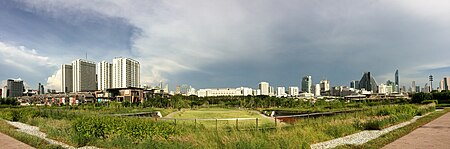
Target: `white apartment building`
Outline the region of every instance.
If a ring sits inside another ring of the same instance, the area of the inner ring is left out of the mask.
[[[299,87],[294,87],[290,86],[292,87],[288,87],[288,94],[291,96],[295,96],[293,97],[298,96],[299,92]]]
[[[314,91],[315,95],[314,93],[315,97],[321,96],[320,92],[321,94],[321,85],[320,84],[316,84],[315,87],[315,91],[314,89],[315,93]]]
[[[253,94],[253,90],[251,88],[245,87],[241,87],[239,88],[223,88],[205,89],[199,89],[197,92],[197,96],[200,97],[210,97],[227,96],[246,96],[251,95]]]
[[[96,64],[93,62],[87,60],[79,59],[78,59],[74,61],[73,60],[72,64],[73,92],[87,91],[91,91],[96,90]]]
[[[321,92],[325,92],[330,91],[330,82],[327,80],[321,80],[320,83],[320,90]]]
[[[112,79],[113,81],[112,74],[112,64],[109,63],[105,61],[103,61],[97,64],[97,89],[100,90],[105,90],[111,88],[112,88]]]
[[[378,93],[385,94],[391,94],[393,90],[392,86],[387,85],[383,84],[380,84],[378,87]]]
[[[269,95],[269,89],[270,87],[268,82],[260,82],[259,84],[259,88],[261,91],[260,95]]]
[[[253,89],[246,87],[239,87],[241,88],[237,88],[236,90],[239,95],[243,96],[247,96],[251,95],[249,96],[253,95]]]
[[[72,74],[73,72],[72,65],[64,64],[62,64],[61,67],[62,74],[61,79],[61,86],[60,91],[65,93],[72,92],[73,90],[73,78]]]
[[[140,65],[138,61],[128,58],[115,58],[113,59],[112,72],[112,79],[113,77],[112,84],[112,88],[116,88],[139,87],[140,79]]]
[[[277,87],[276,93],[276,97],[286,97],[286,94],[285,87]]]

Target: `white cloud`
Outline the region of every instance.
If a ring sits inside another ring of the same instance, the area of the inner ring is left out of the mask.
[[[8,64],[14,66],[11,68],[18,68],[27,72],[32,73],[39,72],[40,68],[38,67],[49,67],[48,64],[50,64],[49,58],[47,57],[42,56],[38,55],[35,49],[29,50],[28,50],[23,46],[16,47],[2,42],[0,42],[0,62]]]
[[[54,89],[58,92],[60,91],[61,85],[62,73],[61,69],[57,70],[52,76],[48,77],[47,82],[47,84],[45,86],[46,89]]]

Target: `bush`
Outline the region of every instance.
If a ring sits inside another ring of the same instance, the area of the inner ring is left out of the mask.
[[[79,134],[81,138],[78,140],[85,140],[83,139],[91,140],[95,138],[105,139],[106,138],[113,138],[119,136],[124,136],[132,140],[136,143],[146,139],[151,139],[157,136],[167,139],[171,135],[176,133],[175,127],[168,123],[164,122],[156,122],[149,119],[129,118],[114,117],[104,116],[100,117],[87,116],[76,119],[73,125],[75,132]]]

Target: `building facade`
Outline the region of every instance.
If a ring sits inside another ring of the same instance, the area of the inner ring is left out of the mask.
[[[140,87],[140,64],[138,61],[128,58],[115,58],[113,59],[112,70],[112,87],[115,88],[138,87]]]
[[[286,94],[285,87],[277,87],[276,94],[277,97],[286,97]]]
[[[259,84],[259,88],[261,92],[260,95],[269,95],[269,89],[270,87],[268,82],[260,82]]]
[[[297,96],[298,96],[299,92],[299,88],[298,87],[294,87],[290,86],[292,87],[288,87],[288,93],[289,95],[294,97]]]
[[[61,92],[68,93],[73,91],[73,77],[72,72],[73,74],[73,69],[72,65],[62,64],[61,67],[62,74],[61,79]]]
[[[19,79],[8,79],[7,82],[7,90],[6,94],[7,93],[6,97],[20,97],[22,96],[24,91],[24,87],[23,80],[22,81],[19,77]]]
[[[97,89],[100,90],[105,90],[111,88],[112,88],[112,79],[113,81],[112,74],[112,64],[109,63],[105,61],[103,61],[97,64]]]
[[[312,77],[310,76],[306,76],[302,78],[302,90],[303,92],[312,93]]]
[[[372,91],[370,92],[375,93],[379,92],[376,90],[378,90],[376,80],[372,77],[370,72],[365,72],[362,77],[360,81],[360,85],[359,85],[361,89],[363,89],[367,91]]]
[[[86,60],[80,59],[78,59],[72,62],[72,64],[73,74],[72,72],[73,84],[73,92],[90,91],[94,91],[97,89],[96,84],[96,64],[93,62]]]

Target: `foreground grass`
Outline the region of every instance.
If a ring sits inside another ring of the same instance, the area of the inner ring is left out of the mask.
[[[58,145],[54,145],[50,144],[46,141],[43,139],[21,132],[17,131],[14,127],[10,125],[4,120],[0,120],[0,132],[12,137],[24,143],[36,148],[41,149],[57,149],[62,148],[62,147]]]
[[[376,149],[381,148],[394,141],[408,134],[418,128],[436,119],[449,112],[450,112],[450,108],[446,108],[442,111],[437,111],[430,114],[424,117],[419,119],[415,122],[399,129],[393,131],[378,138],[368,142],[362,145],[348,145],[337,147],[338,148],[342,148],[342,149],[346,148],[357,149]]]
[[[249,121],[250,129],[242,129],[244,124],[239,121],[239,129],[235,129],[235,121],[219,124],[220,129],[215,127],[216,121],[209,124],[205,124],[195,123],[198,125],[186,124],[182,124],[180,120],[173,124],[170,120],[154,122],[153,119],[124,117],[117,117],[86,115],[73,115],[69,111],[65,112],[52,113],[37,111],[34,109],[22,109],[18,110],[10,109],[3,109],[3,116],[7,117],[40,127],[51,138],[76,146],[81,146],[90,145],[105,148],[259,148],[309,148],[309,145],[341,137],[371,128],[375,128],[380,129],[408,120],[407,118],[424,113],[423,107],[428,107],[430,106],[406,104],[407,105],[394,105],[378,106],[369,110],[334,115],[315,118],[294,119],[290,125],[274,129],[261,126],[259,130],[255,130],[253,121]],[[260,115],[252,111],[241,110],[233,108],[201,108],[172,114],[173,117],[188,118],[227,118],[246,117],[261,118],[261,124],[264,118]],[[155,131],[155,133],[170,127],[176,131],[166,133],[165,137],[158,135],[149,134],[146,132]],[[143,132],[139,131],[141,126],[146,126],[150,124],[160,127]],[[80,137],[79,134],[84,134],[90,132],[101,135],[96,135],[85,137]],[[127,123],[116,125],[122,121],[138,122],[140,123]],[[273,125],[269,119],[268,125]],[[94,113],[99,111],[86,111]],[[79,117],[74,120],[73,116]],[[79,131],[85,129],[90,131]],[[117,135],[117,133],[122,133],[122,135]],[[87,129],[93,127],[96,129]]]

